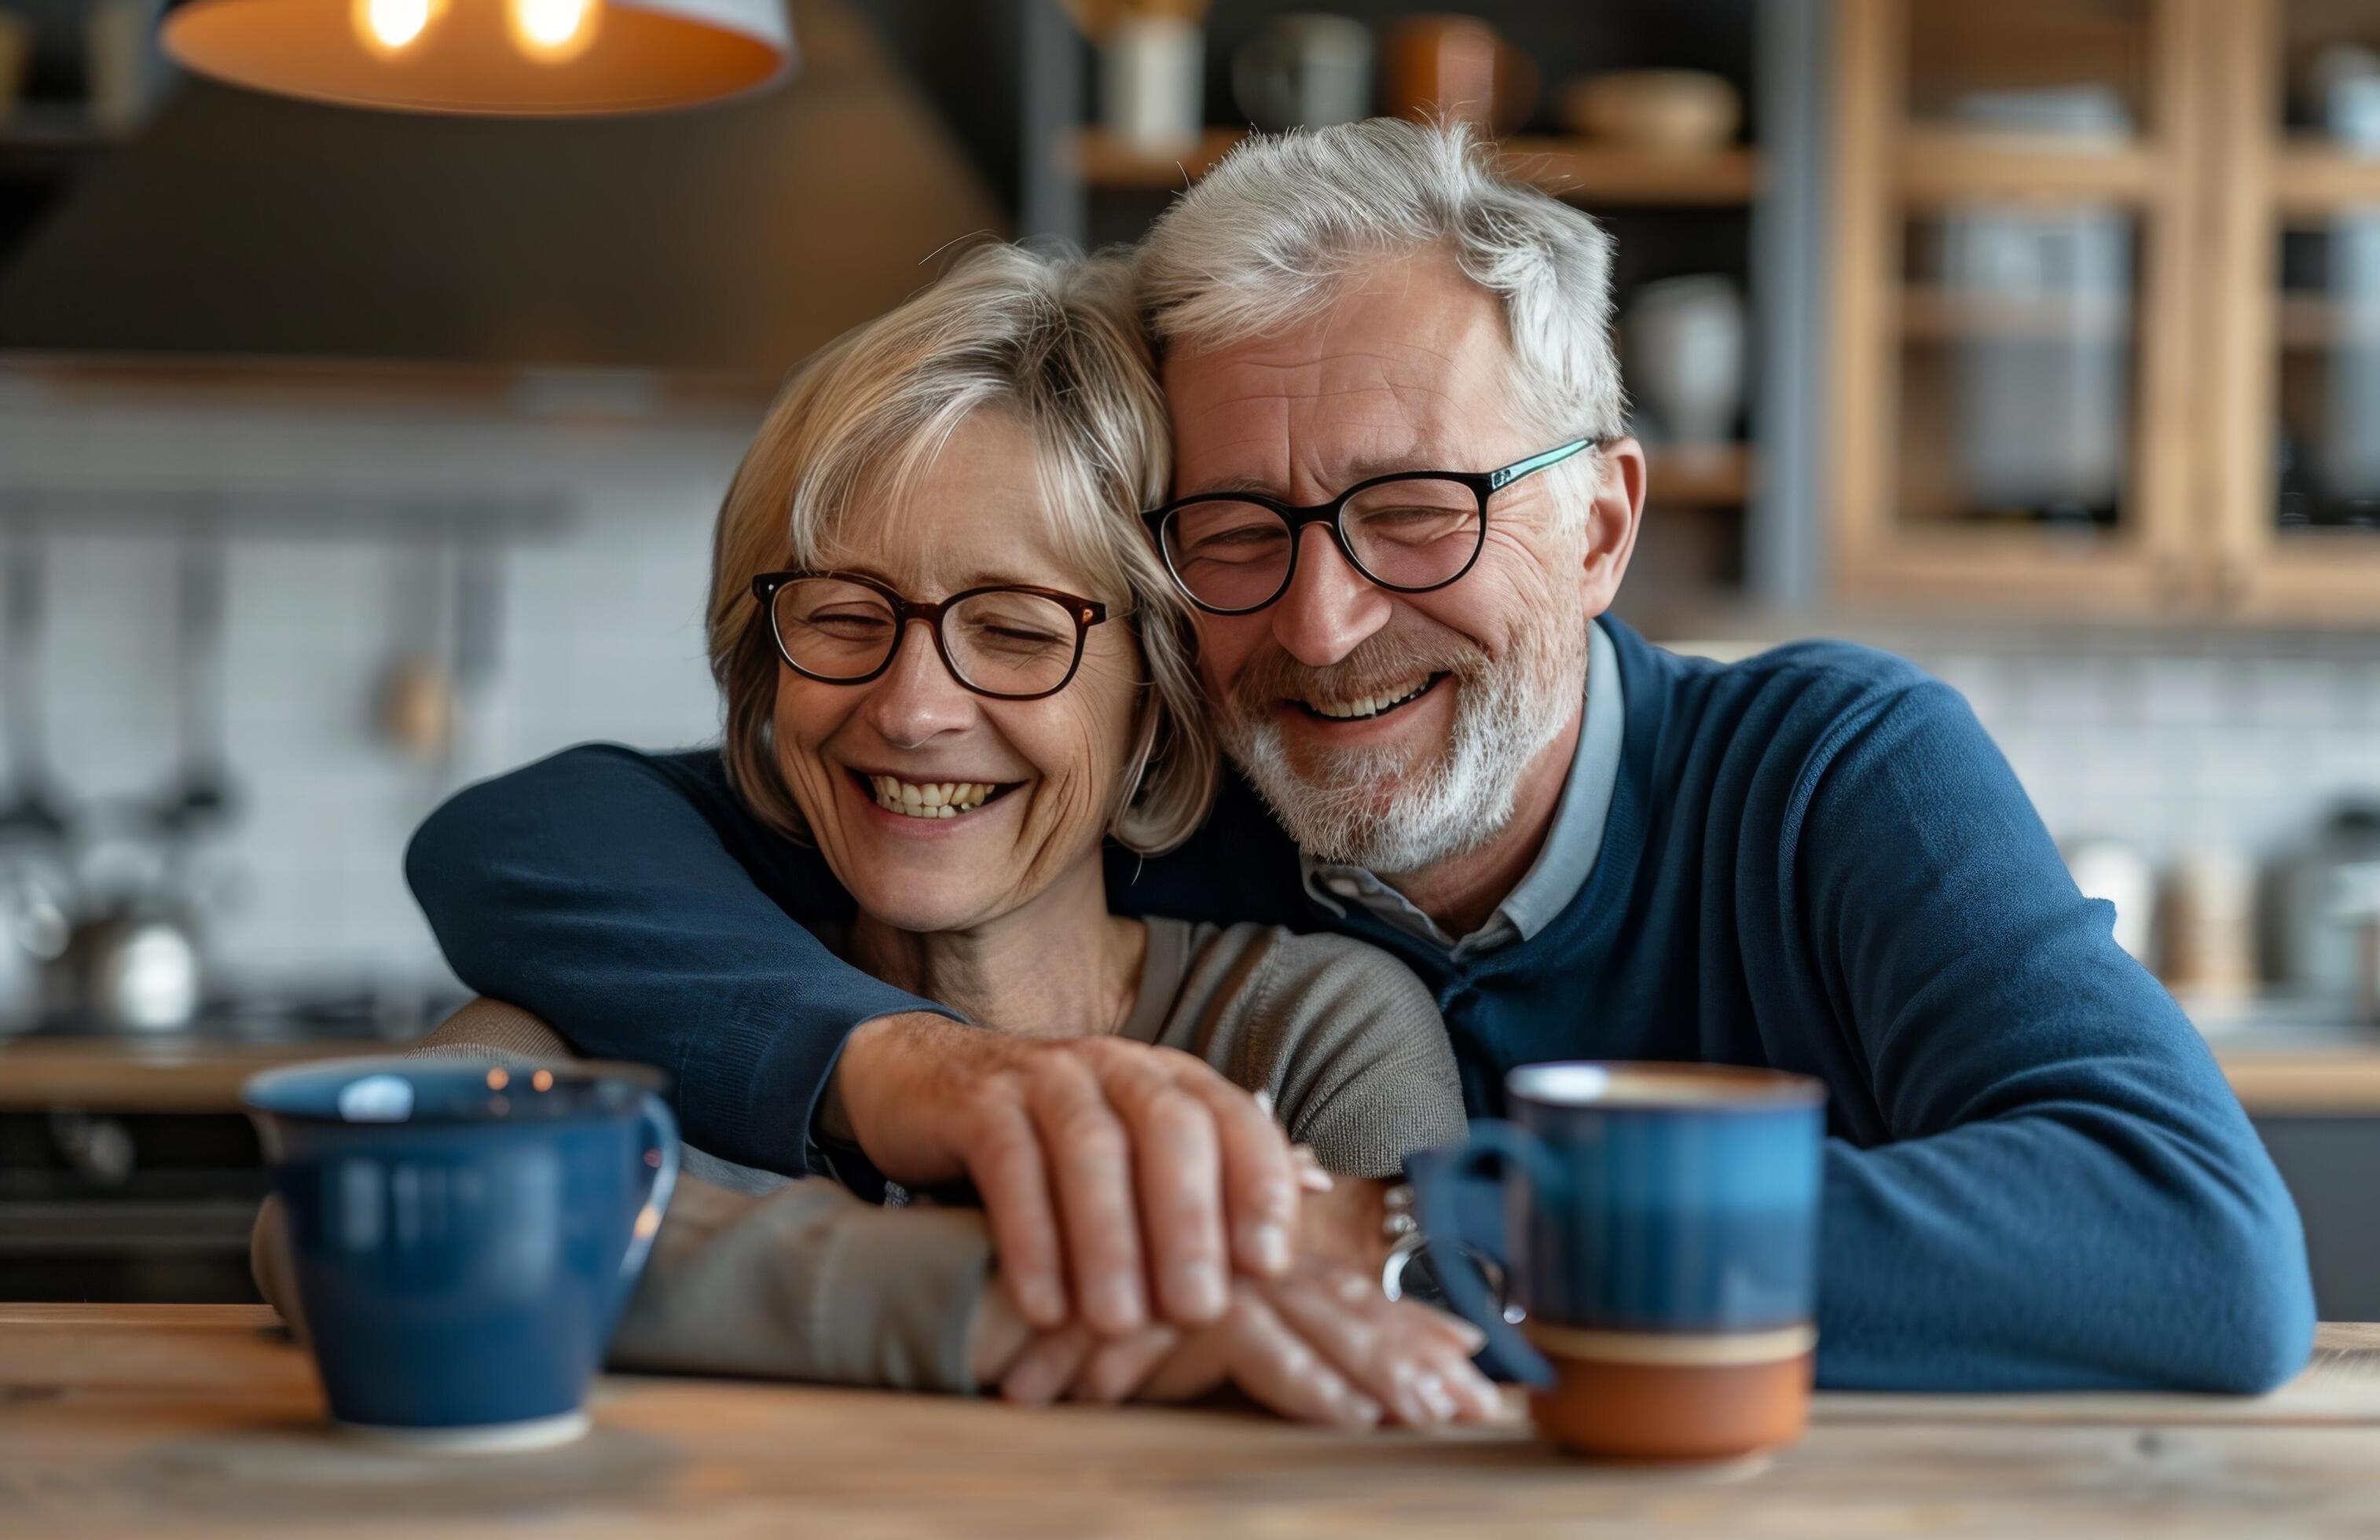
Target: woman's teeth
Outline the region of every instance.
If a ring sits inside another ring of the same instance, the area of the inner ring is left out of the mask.
[[[1402,704],[1422,693],[1431,682],[1431,676],[1425,676],[1378,693],[1343,701],[1331,702],[1307,701],[1308,707],[1318,714],[1328,718],[1348,720],[1375,716],[1395,706]]]
[[[925,819],[947,819],[975,809],[989,800],[997,787],[992,783],[955,782],[911,783],[885,774],[868,775],[879,806],[890,811]]]

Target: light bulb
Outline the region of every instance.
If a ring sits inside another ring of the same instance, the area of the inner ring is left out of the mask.
[[[516,45],[525,55],[540,63],[561,64],[580,56],[593,42],[600,22],[602,0],[505,0],[508,28]]]
[[[377,52],[389,55],[400,52],[418,40],[433,17],[433,0],[354,0],[351,21],[360,41]]]

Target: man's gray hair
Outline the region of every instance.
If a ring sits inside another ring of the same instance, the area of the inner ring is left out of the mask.
[[[1625,431],[1625,399],[1610,337],[1610,237],[1585,213],[1497,171],[1493,148],[1467,127],[1375,117],[1362,122],[1278,135],[1251,135],[1162,215],[1140,245],[1135,277],[1145,322],[1159,345],[1220,346],[1267,333],[1308,313],[1352,271],[1374,261],[1441,245],[1469,277],[1501,299],[1517,369],[1515,395],[1550,438],[1613,438]]]

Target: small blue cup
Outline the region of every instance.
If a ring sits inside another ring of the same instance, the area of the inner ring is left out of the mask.
[[[1415,1168],[1425,1232],[1465,1239],[1506,1258],[1513,1300],[1526,1313],[1528,1340],[1512,1330],[1471,1268],[1445,1267],[1441,1280],[1456,1308],[1487,1331],[1500,1358],[1534,1387],[1538,1425],[1560,1442],[1589,1452],[1646,1458],[1698,1458],[1732,1454],[1791,1440],[1805,1422],[1813,1352],[1825,1091],[1821,1082],[1776,1071],[1705,1064],[1567,1062],[1521,1066],[1506,1078],[1511,1122],[1475,1121],[1467,1142]],[[1488,1163],[1501,1164],[1502,1222],[1482,1213],[1496,1198],[1472,1173]]]
[[[284,1215],[298,1302],[334,1421],[416,1445],[454,1449],[517,1449],[560,1442],[585,1431],[584,1395],[647,1257],[677,1175],[678,1136],[654,1070],[600,1063],[534,1065],[427,1059],[366,1059],[267,1072],[246,1082],[243,1102],[259,1131]]]

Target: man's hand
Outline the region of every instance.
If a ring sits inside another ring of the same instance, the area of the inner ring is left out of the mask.
[[[848,1038],[830,1089],[829,1127],[843,1123],[870,1160],[890,1178],[912,1186],[969,1177],[985,1205],[1007,1289],[1026,1322],[1049,1329],[1075,1318],[1101,1338],[1135,1332],[1155,1317],[1184,1327],[1217,1321],[1230,1304],[1232,1274],[1275,1277],[1290,1267],[1300,1185],[1286,1136],[1256,1100],[1191,1054],[1114,1038],[1036,1039],[1002,1035],[920,1013],[867,1022]]]
[[[974,1339],[978,1384],[997,1383],[1007,1399],[1035,1405],[1063,1397],[1111,1403],[1130,1400],[1176,1401],[1198,1399],[1229,1383],[1282,1416],[1358,1428],[1390,1418],[1411,1425],[1496,1419],[1503,1410],[1495,1388],[1469,1361],[1483,1340],[1468,1324],[1415,1304],[1386,1302],[1370,1276],[1330,1264],[1304,1261],[1280,1279],[1235,1279],[1229,1306],[1218,1321],[1189,1331],[1159,1323],[1119,1338],[1099,1339],[1080,1324],[1036,1334],[1014,1318],[997,1291],[988,1294]]]
[[[1302,1197],[1294,1249],[1300,1261],[1310,1256],[1339,1264],[1378,1279],[1391,1246],[1384,1232],[1385,1194],[1390,1182],[1338,1175],[1323,1190],[1308,1189]]]

